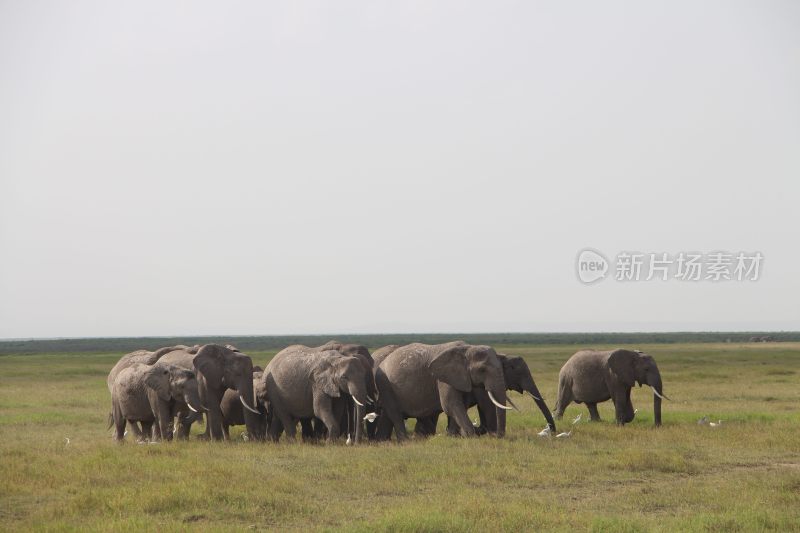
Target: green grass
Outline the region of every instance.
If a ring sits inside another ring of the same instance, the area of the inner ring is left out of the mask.
[[[548,530],[615,531],[800,531],[800,343],[746,344],[705,344],[639,345],[658,360],[671,402],[664,402],[663,428],[652,428],[652,397],[647,388],[634,388],[633,402],[640,410],[631,426],[614,427],[610,402],[600,406],[604,422],[577,424],[570,440],[541,439],[535,435],[545,424],[532,400],[510,393],[523,412],[509,414],[507,439],[456,439],[440,435],[420,442],[358,446],[328,445],[179,442],[154,445],[114,444],[105,426],[110,401],[104,378],[120,354],[9,355],[0,357],[0,528],[4,530],[184,530],[198,527],[215,530],[268,529],[376,531]],[[526,357],[541,390],[552,408],[559,367],[579,346],[508,345],[497,349]],[[696,420],[704,415],[725,420],[721,428],[698,427]],[[561,427],[580,412],[585,408],[572,404]],[[264,365],[271,353],[250,352],[255,362]]]

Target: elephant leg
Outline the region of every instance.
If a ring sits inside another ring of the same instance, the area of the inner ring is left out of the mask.
[[[328,431],[326,426],[324,422],[320,418],[314,417],[312,420],[313,425],[314,437],[317,440],[322,440],[326,439],[328,435]]]
[[[125,431],[127,420],[122,416],[116,416],[116,413],[114,417],[115,432],[114,437],[115,441],[122,442],[124,441]]]
[[[269,424],[267,431],[270,439],[274,442],[278,442],[280,436],[284,429],[281,421],[279,417],[273,412],[273,417]]]
[[[443,382],[439,382],[438,386],[440,398],[441,406],[446,415],[455,419],[456,422],[460,428],[462,436],[474,436],[475,429],[468,417],[463,395],[460,391]]]
[[[223,422],[222,426],[222,430],[224,438],[224,440],[230,440],[229,425],[228,423],[224,422]]]
[[[191,427],[191,423],[186,423],[183,419],[179,420],[179,421],[176,433],[178,440],[188,440],[190,435]]]
[[[383,415],[378,417],[374,424],[374,430],[373,439],[377,441],[383,441],[390,440],[394,426],[390,418],[386,415],[385,410]]]
[[[634,410],[631,399],[631,392],[629,388],[626,396],[625,411],[624,422],[629,423],[633,421],[634,417]]]
[[[296,440],[297,425],[297,421],[287,413],[283,413],[277,417],[280,419],[280,424],[285,434],[288,441],[293,442]]]
[[[617,425],[624,425],[626,422],[627,415],[630,409],[630,389],[625,390],[625,388],[615,391],[615,392],[612,398],[615,406],[615,416]]]
[[[168,441],[172,440],[173,428],[173,413],[170,408],[169,403],[159,399],[155,405],[151,404],[156,415],[154,423],[155,423],[156,431],[154,437]]]
[[[312,442],[315,438],[313,422],[312,418],[300,418],[301,430],[301,435],[303,442]]]
[[[335,441],[339,436],[340,431],[339,422],[339,416],[334,412],[332,399],[328,396],[320,393],[314,395],[314,410],[315,416],[323,422],[328,431],[328,442]]]
[[[447,425],[446,432],[448,436],[460,436],[460,430],[459,426],[454,417],[448,415],[447,419],[448,421]]]
[[[379,420],[384,419],[382,422],[384,429],[387,420],[391,422],[398,441],[403,441],[408,439],[408,435],[405,426],[405,421],[396,398],[386,375],[379,369],[375,375],[376,382],[383,407],[383,415]],[[391,434],[391,430],[389,430],[387,440]]]
[[[476,429],[476,434],[481,435],[488,433],[497,433],[498,427],[496,408],[489,398],[485,389],[475,389],[472,394],[475,400],[478,410],[480,424]]]
[[[188,440],[190,433],[192,424],[195,419],[195,413],[187,413],[178,411],[177,416],[177,421],[176,435],[179,440]]]
[[[591,402],[586,402],[586,405],[589,411],[591,421],[600,421],[601,419],[597,407],[597,403]]]
[[[160,432],[157,426],[154,426],[154,422],[147,422],[141,421],[142,432],[142,436],[144,440],[156,441],[160,440]]]
[[[438,423],[439,413],[426,417],[418,417],[414,429],[414,434],[420,437],[428,437],[436,434],[436,431]]]
[[[133,434],[135,439],[135,440],[139,440],[142,436],[142,431],[140,428],[139,423],[134,421],[130,421],[129,423],[128,421],[128,426]]]

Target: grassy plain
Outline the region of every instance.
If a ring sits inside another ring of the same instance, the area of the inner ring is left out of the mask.
[[[576,424],[572,437],[566,441],[536,437],[545,421],[530,399],[510,393],[523,412],[509,414],[507,438],[460,439],[440,436],[408,443],[359,446],[288,444],[178,442],[153,445],[114,445],[105,424],[110,401],[104,378],[120,354],[49,354],[0,356],[0,530],[182,530],[200,528],[216,530],[485,531],[555,530],[620,531],[800,531],[800,342],[758,344],[660,344],[635,346],[652,354],[660,365],[666,392],[674,401],[664,403],[664,427],[652,428],[652,397],[647,388],[635,388],[632,399],[639,412],[635,421],[622,429],[613,425],[610,402],[600,407],[604,422]],[[499,351],[525,356],[549,405],[555,400],[558,370],[568,356],[584,346],[498,345]],[[696,424],[703,415],[725,420],[718,429]],[[559,428],[566,428],[571,419],[586,408],[572,404]],[[264,364],[272,353],[249,352],[257,364]]]

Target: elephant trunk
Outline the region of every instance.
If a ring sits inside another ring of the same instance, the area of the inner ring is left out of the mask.
[[[499,386],[492,389],[487,388],[487,392],[490,399],[495,406],[496,410],[497,425],[496,432],[497,437],[502,437],[505,435],[506,423],[506,411],[511,408],[505,406],[508,400],[505,388],[504,386],[500,387]]]
[[[253,381],[251,375],[246,375],[238,384],[237,390],[239,394],[239,398],[244,407],[243,412],[248,435],[252,440],[259,440],[262,436],[259,430],[260,425],[259,420],[263,415],[259,412],[256,406],[254,391],[253,386]]]
[[[363,419],[366,414],[367,393],[366,386],[360,386],[354,383],[348,383],[348,392],[354,400],[353,413],[354,417],[353,421],[354,425],[354,443],[357,444],[361,441],[363,433]],[[348,418],[350,415],[348,412]]]
[[[523,389],[533,397],[536,404],[544,416],[552,433],[556,433],[556,428],[552,414],[537,387],[531,377],[530,383],[526,384],[525,389]]]
[[[655,426],[661,426],[661,413],[662,395],[663,397],[662,388],[662,382],[659,374],[655,379],[651,380],[654,382],[648,384],[654,389],[653,401],[654,413],[654,422]]]
[[[192,390],[184,390],[184,396],[183,400],[189,408],[189,409],[195,413],[199,413],[208,409],[204,409],[200,400],[199,394],[196,389]]]

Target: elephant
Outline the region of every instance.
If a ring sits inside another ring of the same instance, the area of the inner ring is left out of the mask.
[[[178,345],[174,346],[161,348],[155,351],[141,350],[135,351],[122,356],[109,373],[107,380],[107,385],[110,394],[112,391],[114,382],[118,374],[126,368],[138,363],[149,365],[155,364],[161,356],[171,351],[179,349],[188,349],[183,345]],[[142,433],[137,422],[131,422],[130,426],[135,436],[138,438],[142,437]],[[113,414],[109,414],[109,429],[113,424]]]
[[[141,422],[144,438],[149,435],[155,440],[173,440],[173,421],[176,415],[180,416],[187,408],[197,413],[201,408],[197,377],[194,371],[173,365],[160,363],[149,365],[141,363],[134,363],[118,372],[112,387],[112,412],[115,428],[115,440],[123,441],[127,422]]]
[[[611,399],[615,406],[616,424],[621,425],[631,422],[635,416],[630,397],[631,388],[638,382],[639,386],[646,384],[653,389],[654,414],[655,426],[661,426],[661,400],[666,397],[663,393],[662,379],[655,361],[651,356],[643,352],[624,349],[618,349],[610,351],[585,350],[574,353],[561,369],[559,375],[558,395],[555,414],[557,419],[561,419],[566,408],[571,402],[586,403],[592,421],[600,421],[597,403]]]
[[[226,439],[230,439],[229,430],[229,426],[245,425],[245,410],[239,398],[238,392],[232,389],[227,389],[224,394],[220,406],[223,421],[222,424],[222,429]],[[268,417],[269,407],[264,395],[260,393],[259,386],[262,381],[263,369],[258,366],[254,366],[252,375],[255,398],[255,407],[259,410],[260,414],[257,427],[259,433],[252,437],[247,437],[262,441],[265,437],[268,424]]]
[[[334,401],[343,401],[345,406],[339,428],[347,428],[348,439],[352,439],[356,442],[360,441],[364,433],[363,419],[365,414],[376,409],[377,389],[375,385],[373,373],[373,359],[366,347],[362,345],[347,343],[332,340],[321,346],[312,348],[301,345],[292,345],[283,350],[278,354],[301,351],[314,351],[318,352],[330,350],[335,350],[343,355],[352,356],[358,358],[365,370],[365,384],[367,392],[367,400],[364,406],[359,406],[354,403],[351,396],[345,395]],[[303,440],[315,440],[325,438],[326,426],[321,420],[305,418],[300,420],[302,431]]]
[[[375,436],[379,440],[389,439],[393,428],[398,440],[408,439],[403,419],[432,417],[442,412],[455,419],[462,435],[471,437],[476,431],[468,418],[463,396],[477,388],[484,389],[490,402],[497,408],[497,436],[503,436],[505,432],[506,411],[512,408],[505,405],[508,400],[502,366],[494,350],[487,346],[473,346],[459,341],[444,344],[432,345],[416,343],[376,352],[379,362],[374,373],[379,393],[381,409]]]
[[[526,392],[533,398],[543,415],[551,432],[555,435],[556,427],[551,412],[537,387],[527,364],[522,357],[497,353],[497,357],[501,362],[507,390],[512,390],[522,394]],[[485,389],[475,388],[473,391],[464,395],[466,408],[470,408],[477,405],[480,423],[476,430],[477,434],[496,433],[497,429],[497,420],[495,411],[489,399]],[[447,430],[450,435],[458,434],[458,427],[454,419],[449,417]],[[432,425],[435,431],[435,419]]]
[[[341,399],[342,393],[350,395],[356,405],[363,409],[367,400],[367,373],[361,360],[357,357],[344,355],[334,350],[317,351],[313,349],[283,350],[270,361],[262,377],[272,413],[268,436],[276,442],[284,430],[291,441],[295,439],[297,421],[314,417],[321,420],[327,428],[329,442],[336,440],[340,433],[340,424],[345,408],[345,403],[336,399]],[[362,437],[357,430],[356,443]]]
[[[250,357],[229,347],[215,344],[208,344],[200,347],[196,351],[192,349],[181,349],[170,352],[162,356],[160,362],[173,364],[197,371],[200,396],[204,406],[208,410],[206,414],[208,436],[214,440],[223,440],[225,436],[222,426],[223,420],[220,406],[226,389],[232,389],[238,392],[239,399],[245,409],[244,416],[248,434],[258,437],[260,412],[256,410],[252,376],[253,372],[253,364]],[[192,421],[188,420],[181,428],[181,432],[187,435]]]

